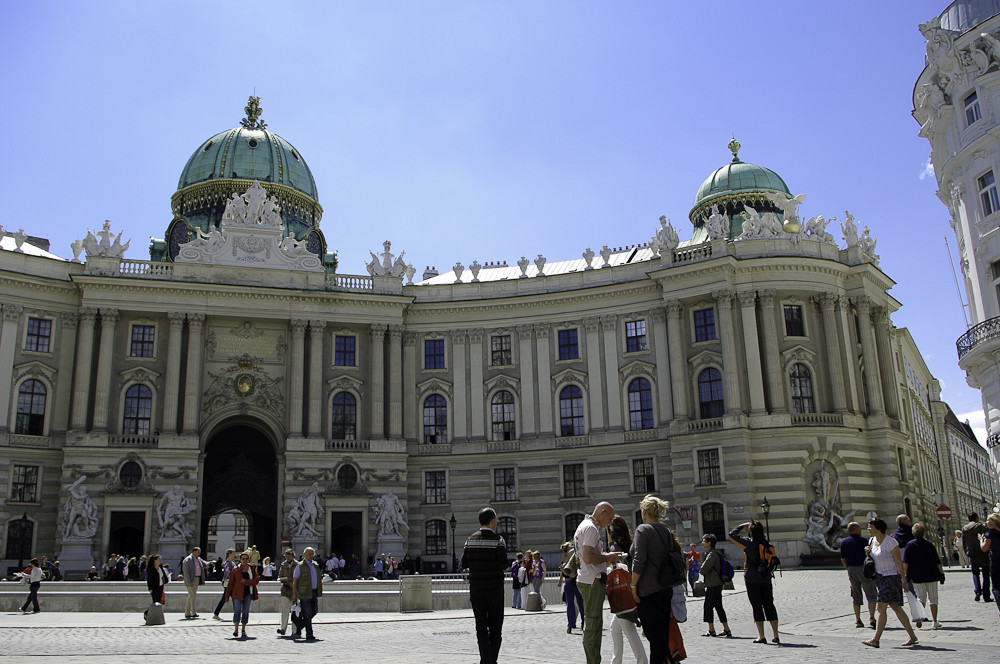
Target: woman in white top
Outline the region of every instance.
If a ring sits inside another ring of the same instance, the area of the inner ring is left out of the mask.
[[[887,525],[884,520],[876,517],[869,520],[868,527],[871,538],[866,551],[875,561],[877,576],[876,581],[878,593],[876,606],[878,613],[876,631],[872,639],[862,642],[867,646],[879,649],[879,641],[887,622],[886,606],[892,608],[897,617],[909,635],[909,640],[901,645],[910,646],[919,643],[902,604],[904,600],[903,589],[903,564],[898,542],[892,537],[886,536]]]
[[[29,604],[33,607],[32,613],[40,612],[37,594],[43,574],[37,558],[30,559],[30,567],[26,572],[22,573],[24,580],[29,586],[29,594],[21,608],[22,613],[27,613]]]

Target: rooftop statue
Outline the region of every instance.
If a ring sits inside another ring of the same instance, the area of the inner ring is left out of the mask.
[[[854,222],[855,217],[845,210],[845,222],[841,223],[841,228],[847,249],[858,245],[858,230],[856,225]]]
[[[92,231],[88,230],[87,236],[81,241],[88,257],[95,256],[115,258],[122,258],[130,243],[130,239],[123,244],[121,243],[122,231],[116,236],[110,231],[110,220],[105,220],[102,230],[97,233],[96,238]]]
[[[372,258],[371,262],[366,263],[366,269],[371,276],[388,276],[402,278],[412,266],[406,264],[403,258],[406,252],[401,252],[397,258],[391,252],[391,242],[387,240],[383,243],[384,250],[377,257],[373,252],[369,251]]]
[[[679,238],[676,230],[663,214],[659,219],[661,227],[657,232],[661,247],[671,251],[679,246]],[[607,259],[604,263],[607,264]]]
[[[730,231],[730,220],[728,216],[720,213],[717,206],[713,205],[711,208],[712,213],[706,221],[706,229],[710,240],[721,239],[728,239]]]

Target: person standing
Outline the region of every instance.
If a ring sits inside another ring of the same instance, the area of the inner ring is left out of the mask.
[[[230,575],[224,598],[233,600],[234,613],[233,618],[234,629],[233,636],[246,639],[246,628],[249,618],[251,602],[259,598],[257,588],[260,578],[256,566],[252,564],[250,552],[246,551],[240,554],[239,562]],[[238,630],[242,624],[242,633]]]
[[[886,624],[886,607],[891,608],[909,635],[908,641],[904,642],[902,646],[911,646],[919,643],[912,628],[908,616],[902,606],[904,599],[903,578],[904,572],[902,559],[897,540],[886,535],[887,526],[884,520],[876,517],[869,520],[868,527],[871,538],[865,552],[873,557],[878,575],[877,582],[878,593],[877,602],[878,619],[875,634],[871,639],[861,642],[868,647],[879,648],[881,636]]]
[[[877,592],[875,580],[865,578],[862,572],[866,556],[865,549],[867,542],[861,535],[861,528],[859,522],[850,522],[848,526],[848,535],[840,543],[841,562],[848,574],[849,583],[856,623],[856,627],[861,628],[865,627],[860,614],[863,598],[867,600],[869,616],[869,625],[872,629],[876,629],[875,611]]]
[[[524,608],[521,599],[521,584],[519,578],[519,571],[523,563],[523,553],[517,552],[515,560],[511,566],[510,570],[512,582],[512,608],[519,609]]]
[[[560,546],[563,556],[560,566],[560,579],[559,583],[562,587],[567,610],[567,618],[568,624],[567,633],[571,633],[576,625],[577,608],[579,609],[580,621],[582,630],[585,624],[583,599],[577,586],[577,579],[579,567],[579,560],[571,541],[567,541]]]
[[[221,581],[224,589],[223,594],[215,608],[213,619],[218,620],[222,620],[220,613],[227,600],[226,590],[231,574],[236,565],[235,558],[235,550],[229,547],[226,551],[226,560],[222,563],[221,570]]]
[[[153,554],[147,561],[147,568],[146,583],[153,603],[159,603],[165,606],[165,586],[169,581],[169,577],[166,571],[161,565],[161,558],[159,554]]]
[[[987,528],[978,520],[978,516],[974,511],[968,514],[969,522],[962,528],[962,538],[963,546],[970,562],[973,579],[975,595],[974,599],[978,602],[982,596],[984,602],[992,602],[990,587],[989,562],[989,556],[981,549],[980,536],[987,533]]]
[[[763,624],[766,619],[770,624],[773,636],[772,643],[780,644],[778,629],[778,618],[773,597],[772,573],[765,568],[761,551],[765,551],[771,546],[765,536],[763,524],[753,520],[735,527],[729,534],[729,538],[742,548],[745,554],[745,562],[744,579],[747,590],[747,596],[752,608],[754,620],[758,633],[758,638],[752,643],[759,644],[767,644]],[[748,536],[739,534],[745,529]]]
[[[485,507],[478,514],[480,529],[466,540],[461,561],[461,568],[468,573],[471,603],[475,618],[478,647],[480,655],[480,664],[496,664],[502,641],[504,599],[504,574],[507,569],[508,561],[505,541],[496,531],[498,518],[493,508]]]
[[[293,594],[292,585],[294,581],[294,570],[296,566],[293,549],[289,548],[284,551],[284,560],[281,564],[278,573],[278,580],[280,584],[281,606],[281,611],[280,626],[277,630],[277,634],[285,636],[288,624],[292,605],[292,596]]]
[[[703,619],[708,625],[708,631],[702,635],[712,637],[716,636],[713,611],[717,612],[724,631],[720,634],[725,637],[732,637],[732,633],[729,627],[722,600],[722,593],[724,584],[721,574],[722,556],[716,548],[717,542],[717,536],[711,533],[706,533],[702,539],[702,545],[705,551],[704,559],[699,571],[705,580],[705,597],[703,609]]]
[[[301,609],[301,617],[306,634],[305,641],[316,641],[313,631],[312,620],[318,612],[318,599],[322,594],[322,581],[323,571],[315,561],[315,550],[311,547],[306,547],[303,552],[303,558],[295,567],[293,572],[292,595],[292,603],[299,602]],[[296,638],[301,637],[301,627],[292,635]]]
[[[196,546],[188,556],[183,559],[181,567],[181,572],[184,578],[185,585],[188,595],[185,611],[185,618],[198,618],[196,602],[198,587],[204,583],[206,571],[206,563],[200,558],[201,548]]]
[[[613,651],[612,664],[621,664],[623,659],[624,640],[627,639],[637,664],[648,664],[648,659],[640,636],[638,632],[639,621],[637,607],[632,609],[613,614],[611,621],[611,632]],[[608,529],[608,537],[612,550],[619,552],[623,558],[627,556],[632,547],[633,539],[626,520],[620,515],[615,515]],[[614,567],[621,568],[622,562]]]
[[[675,540],[669,528],[661,521],[668,510],[668,503],[652,495],[648,495],[639,503],[643,522],[637,527],[629,556],[632,561],[632,575],[631,584],[633,596],[638,604],[637,611],[644,635],[649,643],[649,664],[673,663],[669,645],[670,612],[673,588],[660,585],[659,570],[671,564],[670,555],[673,551]],[[683,555],[683,548],[680,544],[679,555]]]
[[[935,546],[925,539],[925,525],[918,523],[913,526],[914,539],[905,546],[902,554],[904,574],[907,579],[914,587],[916,596],[922,605],[929,605],[934,629],[940,629],[941,625],[938,621],[938,585],[944,582],[944,576],[943,567]],[[921,627],[922,621],[916,621],[916,627]]]
[[[964,549],[962,539],[962,530],[955,530],[955,535],[953,541],[953,548],[960,563],[961,568],[969,566],[969,559]]]
[[[700,573],[700,567],[702,556],[696,549],[696,543],[690,543],[690,550],[684,553],[687,564],[687,582],[690,586],[690,590],[692,595]],[[684,592],[687,593],[687,587]]]
[[[591,515],[584,518],[575,531],[573,540],[575,549],[580,557],[580,568],[578,572],[577,585],[583,597],[584,602],[585,624],[583,631],[583,643],[587,664],[601,664],[601,645],[603,626],[603,606],[606,593],[606,565],[618,563],[619,554],[614,552],[603,554],[600,531],[606,529],[614,516],[614,507],[607,501],[598,503]]]
[[[43,572],[37,557],[30,560],[30,567],[22,573],[29,587],[29,595],[20,609],[22,613],[27,613],[29,604],[33,605],[31,613],[40,613],[40,608],[37,596],[43,576]]]
[[[262,562],[261,569],[261,579],[270,581],[274,579],[275,565],[271,561],[270,557],[265,557]]]
[[[544,597],[541,593],[541,588],[547,569],[544,559],[540,557],[540,552],[536,550],[532,552],[532,571],[533,569],[532,585],[533,591],[539,594],[542,608],[543,610],[547,603]]]
[[[992,581],[992,592],[999,611],[1000,609],[1000,513],[991,513],[987,520],[988,531],[980,538],[980,547],[982,551],[988,554],[989,562],[989,575]]]

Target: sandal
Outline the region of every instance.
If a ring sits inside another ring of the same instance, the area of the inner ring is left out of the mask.
[[[780,645],[780,640],[778,637],[774,637],[771,641],[772,643]]]
[[[862,644],[866,646],[878,649],[880,646],[878,641],[870,640],[866,640],[868,641],[862,641]]]
[[[860,620],[857,620],[856,623],[856,628],[863,628],[865,627],[864,623]]]
[[[718,635],[717,633],[713,632],[708,632],[704,633],[700,636],[707,637],[717,637]]]
[[[906,647],[916,645],[918,644],[918,640],[916,637],[912,638],[911,638],[902,644],[900,644],[904,647]]]
[[[767,643],[767,639],[765,638],[758,638],[753,641],[754,644],[765,644]]]
[[[872,629],[877,629],[877,625],[876,620],[872,618],[869,623],[869,627]]]
[[[727,630],[723,632],[722,631],[721,636],[728,638],[732,638],[733,636],[731,630]]]

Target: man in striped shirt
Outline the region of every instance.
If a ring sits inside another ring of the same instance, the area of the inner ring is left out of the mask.
[[[475,618],[481,664],[496,664],[501,644],[504,606],[504,574],[509,564],[504,540],[497,532],[497,514],[492,508],[486,507],[479,511],[480,530],[469,537],[465,543],[461,564],[462,568],[468,573],[470,586],[470,598]]]

